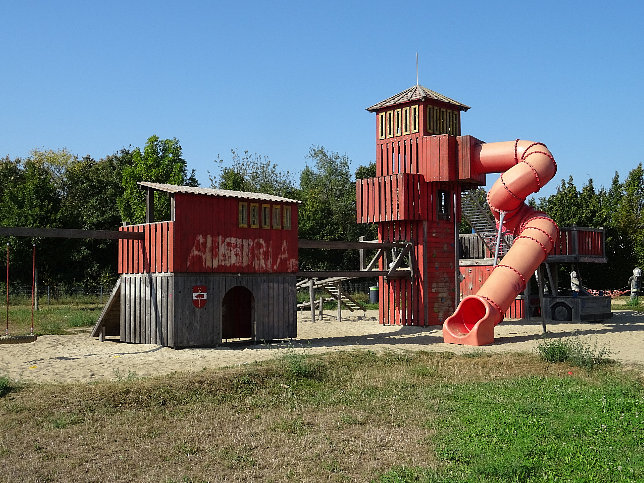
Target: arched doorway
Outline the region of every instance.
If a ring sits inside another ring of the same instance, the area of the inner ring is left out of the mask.
[[[230,289],[223,298],[222,303],[222,339],[243,338],[253,338],[253,333],[254,299],[252,292],[245,287],[237,286]]]

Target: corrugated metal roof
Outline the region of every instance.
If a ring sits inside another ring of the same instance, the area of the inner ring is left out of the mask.
[[[463,111],[467,111],[470,107],[436,92],[419,85],[415,85],[368,108],[365,110],[372,112],[391,106],[413,101],[420,100],[431,99],[441,101],[452,105]]]
[[[154,190],[170,193],[180,193],[202,195],[253,200],[292,203],[301,203],[301,201],[263,193],[246,192],[220,189],[196,187],[148,182],[139,182],[139,186],[148,187]]]

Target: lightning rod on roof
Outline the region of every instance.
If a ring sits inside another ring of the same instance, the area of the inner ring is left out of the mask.
[[[416,86],[420,85],[419,84],[419,78],[418,61],[418,52],[416,52]]]

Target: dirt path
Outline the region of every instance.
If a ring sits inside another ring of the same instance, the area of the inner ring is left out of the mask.
[[[351,316],[339,324],[331,312],[325,314],[325,320],[312,323],[308,313],[300,313],[298,319],[298,339],[270,344],[231,344],[216,348],[175,350],[152,345],[125,344],[114,341],[99,342],[86,332],[64,336],[42,336],[32,343],[0,345],[0,374],[18,380],[42,382],[83,382],[99,380],[110,380],[170,373],[176,371],[198,371],[204,368],[232,366],[274,358],[292,351],[314,353],[361,348],[374,351],[401,350],[449,351],[459,353],[475,351],[494,352],[529,352],[534,350],[541,338],[542,330],[540,323],[525,323],[521,321],[506,321],[495,328],[495,344],[478,348],[443,344],[441,326],[426,328],[378,325],[376,311],[370,311],[364,316]],[[644,315],[631,312],[618,312],[606,322],[577,324],[559,323],[548,325],[548,331],[551,337],[577,336],[589,344],[610,349],[612,358],[644,371]]]

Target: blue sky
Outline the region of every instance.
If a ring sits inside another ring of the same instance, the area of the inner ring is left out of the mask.
[[[375,118],[364,108],[416,84],[415,55],[420,54],[420,83],[472,107],[462,117],[462,130],[487,142],[524,139],[546,142],[560,165],[557,177],[539,195],[552,194],[561,180],[572,174],[578,187],[592,177],[597,185],[608,186],[615,170],[623,177],[644,158],[642,147],[644,127],[644,64],[644,3],[635,1],[441,2],[327,1],[323,2],[107,1],[1,1],[0,156],[25,157],[33,148],[66,149],[80,156],[88,154],[98,159],[129,146],[143,146],[150,135],[179,139],[190,168],[194,168],[202,185],[207,185],[218,155],[230,160],[230,148],[265,155],[297,177],[311,146],[320,145],[350,157],[353,168],[373,161],[375,154]]]

